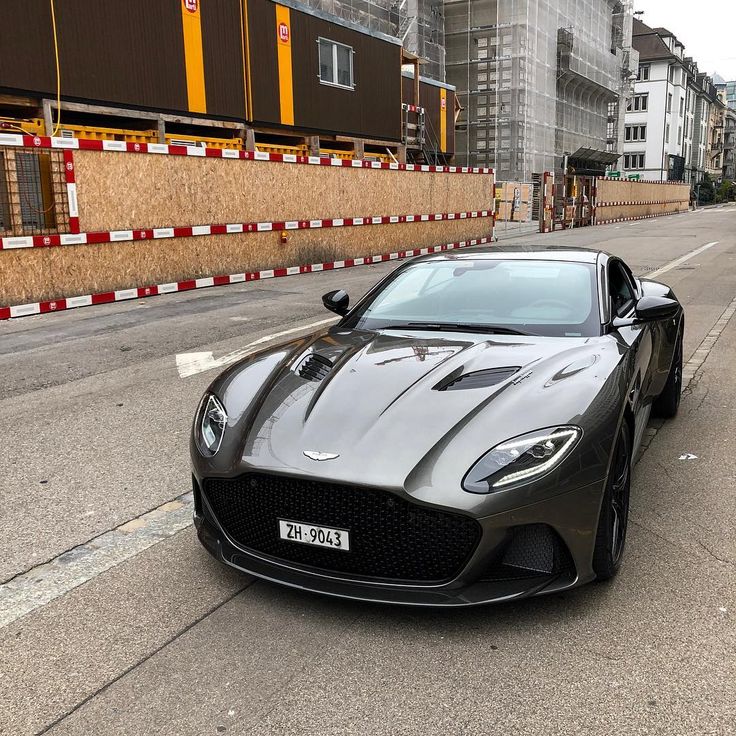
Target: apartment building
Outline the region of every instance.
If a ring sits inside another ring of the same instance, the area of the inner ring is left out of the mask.
[[[696,62],[685,54],[685,47],[673,33],[663,27],[651,28],[636,18],[633,31],[633,46],[639,53],[639,65],[633,96],[628,105],[625,123],[623,169],[630,174],[638,174],[643,178],[698,183],[707,171],[713,178],[719,156],[717,150],[723,140],[715,132],[719,124],[719,112],[724,106],[712,78],[699,70]]]
[[[658,180],[685,180],[685,167],[688,145],[692,146],[692,139],[688,137],[687,117],[688,109],[688,67],[685,61],[684,47],[673,34],[663,28],[653,29],[635,18],[632,44],[639,53],[639,64],[633,96],[628,104],[625,122],[623,168],[627,172],[640,174],[643,178]]]

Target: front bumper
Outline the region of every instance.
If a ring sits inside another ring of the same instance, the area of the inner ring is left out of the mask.
[[[439,584],[408,584],[364,579],[346,574],[305,567],[286,560],[275,558],[240,545],[225,532],[195,479],[195,524],[201,544],[218,560],[241,571],[287,586],[328,595],[365,601],[422,606],[468,606],[516,599],[564,590],[590,581],[595,577],[591,564],[604,481],[596,483],[530,505],[477,519],[482,531],[479,543],[462,569],[452,580]],[[519,575],[508,574],[508,567],[499,568],[499,560],[518,556],[525,546],[540,536],[558,545],[565,563],[544,569],[544,564],[519,569]]]

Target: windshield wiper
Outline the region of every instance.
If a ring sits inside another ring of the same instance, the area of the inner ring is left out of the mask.
[[[530,333],[512,328],[500,326],[471,323],[445,323],[417,322],[410,322],[403,324],[399,324],[387,325],[378,329],[386,329],[393,330],[397,329],[412,330],[443,331],[449,331],[472,332],[509,335],[533,336]]]

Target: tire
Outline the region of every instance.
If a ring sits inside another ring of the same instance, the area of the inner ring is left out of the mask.
[[[621,565],[625,544],[629,510],[631,467],[631,439],[628,423],[624,420],[614,447],[613,457],[600,512],[593,559],[593,569],[599,581],[607,580],[615,576]]]
[[[683,343],[682,333],[680,332],[677,338],[671,368],[664,389],[654,402],[652,408],[655,415],[662,418],[673,418],[678,412],[681,397],[682,385]]]

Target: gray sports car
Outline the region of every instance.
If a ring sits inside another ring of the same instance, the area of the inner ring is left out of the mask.
[[[376,285],[351,310],[344,290],[324,295],[324,305],[342,318],[333,327],[259,352],[230,367],[211,384],[196,413],[191,440],[196,527],[202,544],[220,561],[254,575],[294,587],[348,598],[416,605],[463,606],[553,592],[615,575],[621,563],[626,536],[631,468],[651,411],[670,418],[677,412],[681,390],[683,310],[668,286],[636,277],[620,259],[602,252],[565,248],[496,248],[430,255],[405,263]]]

